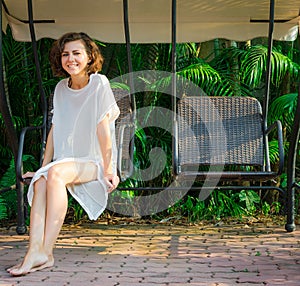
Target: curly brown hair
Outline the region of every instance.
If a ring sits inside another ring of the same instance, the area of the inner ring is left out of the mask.
[[[64,49],[66,43],[73,41],[80,40],[84,43],[87,54],[90,60],[89,64],[88,62],[87,72],[89,75],[98,71],[101,71],[104,60],[99,48],[95,42],[86,34],[82,32],[78,33],[74,32],[70,32],[65,34],[55,41],[50,51],[49,58],[52,70],[54,75],[60,77],[67,77],[70,75],[62,68],[61,57],[62,53]]]

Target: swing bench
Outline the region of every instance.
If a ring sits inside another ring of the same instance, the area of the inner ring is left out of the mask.
[[[174,171],[177,178],[194,178],[201,181],[208,179],[217,179],[221,181],[251,181],[260,182],[270,180],[278,177],[282,173],[284,165],[284,157],[282,127],[280,121],[274,122],[267,130],[264,126],[264,117],[261,105],[257,99],[250,97],[229,97],[207,96],[186,96],[178,101],[178,113],[176,127]],[[277,170],[272,170],[268,153],[269,147],[267,138],[269,133],[277,129],[279,162]]]
[[[262,104],[256,99],[251,97],[231,96],[208,96],[201,94],[177,94],[176,57],[176,41],[177,35],[176,14],[176,0],[172,4],[172,95],[172,111],[176,114],[173,119],[174,133],[172,145],[173,153],[173,175],[178,182],[191,181],[193,186],[189,189],[193,189],[194,182],[202,182],[201,191],[207,194],[206,190],[229,189],[233,190],[256,189],[262,190],[277,189],[286,199],[286,192],[271,181],[280,176],[284,167],[284,155],[283,138],[281,122],[277,120],[271,126],[267,127],[267,114],[269,98],[270,73],[274,18],[274,1],[270,0],[269,38],[266,80],[266,93]],[[271,168],[268,137],[271,132],[277,132],[279,164],[275,168]],[[288,212],[292,212],[289,207]]]

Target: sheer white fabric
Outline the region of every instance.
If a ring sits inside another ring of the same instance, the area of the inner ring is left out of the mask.
[[[34,188],[34,182],[43,176],[47,179],[48,170],[52,166],[59,163],[71,161],[80,162],[94,162],[98,168],[98,175],[97,180],[86,183],[67,186],[68,192],[76,199],[86,212],[90,219],[96,220],[106,207],[108,194],[106,185],[103,179],[102,157],[96,130],[99,123],[108,113],[113,146],[112,158],[113,162],[113,169],[116,173],[117,151],[115,137],[115,121],[120,113],[107,78],[103,75],[97,74],[91,74],[89,84],[80,90],[74,90],[68,87],[68,79],[64,79],[57,84],[54,94],[53,105],[53,133],[54,153],[53,162],[39,169],[35,174],[28,190],[28,200],[30,204],[32,203]]]

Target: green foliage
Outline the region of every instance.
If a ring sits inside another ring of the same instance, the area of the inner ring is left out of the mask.
[[[2,196],[1,194],[0,196],[0,220],[7,219],[7,207],[5,201],[5,200]]]
[[[200,87],[205,91],[207,95],[226,96],[232,95],[233,91],[229,82],[229,81],[210,65],[201,59],[197,59],[198,62],[189,65],[178,71],[178,75],[182,76],[182,77],[186,78],[196,84]]]
[[[269,123],[270,123],[277,119],[281,121],[284,127],[288,129],[289,132],[291,132],[291,127],[293,123],[295,111],[296,109],[298,93],[289,93],[289,94],[285,94],[278,97],[274,99],[275,100],[271,102],[269,109],[270,116],[269,119]]]
[[[3,202],[2,203],[2,211],[5,215],[6,218],[12,219],[16,217],[17,207],[17,197],[15,189],[16,180],[15,165],[14,161],[15,160],[11,159],[9,167],[1,178],[0,181],[0,189],[2,189],[12,187],[12,190],[7,192],[2,195]],[[34,170],[37,168],[38,164],[34,157],[30,155],[25,155],[23,156],[24,168],[25,172]],[[0,207],[1,209],[1,205],[0,203]]]
[[[254,88],[260,86],[261,82],[265,80],[264,76],[266,71],[266,67],[268,50],[267,46],[259,45],[249,46],[246,51],[241,58],[241,68],[242,78],[245,83],[249,86]],[[289,57],[284,55],[276,50],[276,48],[273,48],[271,60],[271,68],[272,82],[277,88],[283,80],[287,72],[295,78],[297,77],[299,70],[299,65],[291,61]]]
[[[256,192],[252,190],[243,190],[239,192],[230,190],[228,191],[214,191],[209,198],[204,201],[200,200],[196,197],[192,196],[188,196],[179,202],[174,206],[169,208],[168,213],[170,215],[176,215],[180,211],[181,215],[187,217],[188,221],[192,222],[204,220],[212,220],[210,219],[218,220],[227,217],[241,218],[246,215],[253,215],[257,212],[259,205],[261,201],[260,198]]]
[[[183,213],[183,215],[187,216],[188,220],[192,222],[194,221],[198,221],[207,217],[207,209],[204,201],[201,201],[197,198],[193,198],[195,197],[188,196],[185,202],[181,205],[181,209]]]
[[[260,198],[258,194],[255,191],[251,190],[242,190],[238,195],[242,206],[246,214],[252,215],[256,212],[257,208],[257,206],[260,202]]]
[[[278,163],[279,157],[278,146],[278,142],[277,140],[273,140],[269,142],[269,156],[271,164],[276,164],[277,161]]]
[[[281,204],[278,202],[273,202],[271,206],[269,203],[265,201],[266,202],[263,202],[262,208],[262,212],[265,216],[274,214],[277,215],[280,213],[281,208]]]
[[[68,200],[68,209],[67,218],[71,220],[73,223],[77,223],[81,221],[85,216],[86,218],[86,214],[85,212],[78,202],[71,196],[70,196]]]

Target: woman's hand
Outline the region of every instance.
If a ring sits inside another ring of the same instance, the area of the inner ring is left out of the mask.
[[[35,172],[25,172],[27,173],[23,174],[22,178],[24,179],[28,178],[32,178],[35,174]]]
[[[105,175],[104,177],[105,183],[106,183],[108,187],[107,192],[110,193],[114,190],[115,190],[119,183],[119,181],[120,181],[118,176],[117,175],[109,174],[110,175]]]
[[[26,173],[22,175],[23,182],[24,184],[28,184],[32,181],[31,180],[35,174],[35,172],[26,172]]]

